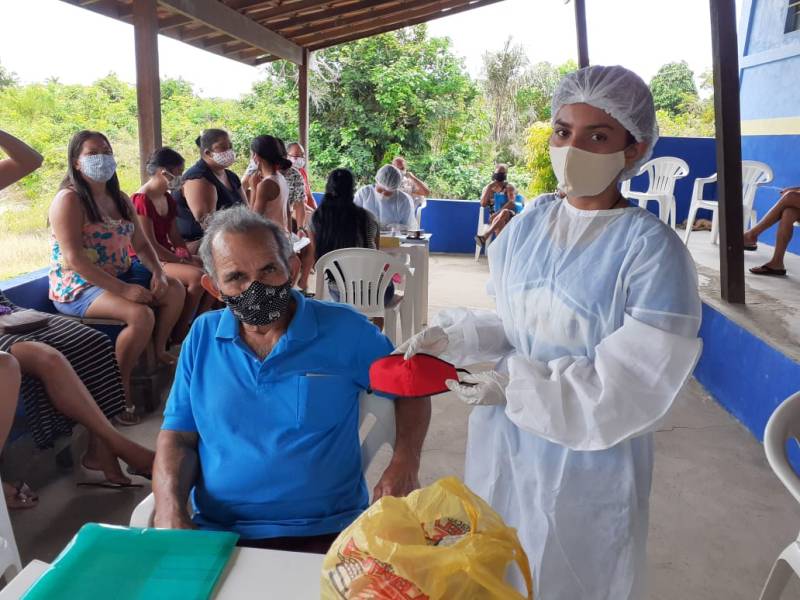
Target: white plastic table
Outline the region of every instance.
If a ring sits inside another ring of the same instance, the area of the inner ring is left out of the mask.
[[[432,234],[427,233],[417,240],[409,240],[404,234],[400,238],[401,242],[399,247],[381,247],[381,251],[391,254],[410,256],[410,267],[414,269],[414,278],[416,282],[413,316],[413,333],[417,333],[427,325],[428,315],[429,262],[429,247]],[[388,234],[382,233],[382,237]]]
[[[258,598],[262,600],[294,598],[320,598],[320,577],[324,555],[297,553],[271,550],[244,548],[235,548],[212,597],[215,600],[240,600],[248,598]],[[34,559],[0,592],[0,600],[18,600],[39,578],[48,568],[50,564]]]

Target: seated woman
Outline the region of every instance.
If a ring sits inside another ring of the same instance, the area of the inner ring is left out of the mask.
[[[355,186],[355,178],[348,169],[335,169],[328,177],[323,201],[313,214],[311,222],[310,234],[314,243],[316,260],[332,251],[345,248],[355,248],[380,249],[380,226],[375,216],[369,211],[354,204]],[[328,279],[328,288],[332,299],[338,302],[340,295],[334,280]],[[390,284],[385,293],[384,302],[388,303],[394,295],[394,285]]]
[[[485,246],[487,240],[493,235],[498,236],[516,213],[516,191],[514,186],[507,181],[508,167],[504,164],[498,164],[492,177],[493,182],[485,187],[480,200],[481,206],[489,208],[489,228],[480,235],[475,236],[476,243],[481,246]],[[500,206],[499,210],[495,212],[496,206]]]
[[[182,283],[166,275],[154,251],[136,222],[134,209],[128,197],[120,191],[111,144],[102,133],[81,130],[69,142],[67,174],[49,210],[49,219],[52,229],[52,250],[50,274],[50,298],[59,312],[72,316],[120,320],[126,324],[116,339],[116,353],[127,400],[126,411],[119,421],[124,424],[138,423],[130,393],[130,377],[135,364],[153,336],[157,359],[170,365],[175,360],[167,351],[168,338],[183,309],[185,293]],[[132,245],[138,257],[132,260],[129,254]]]
[[[167,275],[180,281],[186,289],[186,299],[180,316],[172,333],[172,341],[179,343],[185,338],[194,317],[211,308],[215,299],[205,292],[200,283],[203,273],[201,259],[190,254],[176,224],[176,205],[170,191],[180,190],[184,161],[180,154],[169,148],[161,148],[151,156],[146,166],[146,170],[150,178],[138,191],[131,196],[142,232],[154,249]]]
[[[73,419],[81,423],[90,431],[89,449],[81,461],[84,468],[102,471],[104,480],[116,485],[129,485],[130,481],[121,471],[116,457],[123,457],[137,473],[150,474],[154,456],[152,452],[127,440],[112,427],[108,420],[124,409],[125,404],[119,369],[109,337],[69,319],[52,317],[46,326],[22,335],[0,334],[0,417],[0,448],[5,444],[12,426],[21,390],[25,410],[34,440],[41,447],[50,446],[55,435],[71,432]],[[9,156],[0,162],[0,189],[27,175],[41,165],[41,156],[18,140],[0,131],[0,146]],[[9,508],[31,508],[37,504],[38,498],[25,483],[9,484],[3,482],[4,495]],[[5,314],[21,310],[0,293],[0,307]],[[51,395],[49,402],[45,391]]]
[[[794,224],[800,221],[800,188],[796,187],[782,190],[780,199],[760,221],[751,229],[744,233],[744,242],[745,250],[753,251],[757,249],[757,242],[760,235],[778,222],[775,247],[771,260],[762,266],[751,268],[750,272],[757,275],[778,276],[786,276],[784,261],[785,254],[794,232]]]
[[[179,192],[175,194],[178,228],[192,254],[196,254],[203,235],[205,221],[212,213],[247,201],[238,176],[228,168],[235,162],[235,153],[228,133],[220,129],[206,129],[195,141],[201,152],[201,158],[182,175],[183,184]]]

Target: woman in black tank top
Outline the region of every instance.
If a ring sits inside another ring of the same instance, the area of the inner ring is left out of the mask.
[[[201,151],[201,159],[184,173],[182,189],[176,195],[178,228],[185,240],[190,251],[195,254],[203,233],[203,221],[212,213],[246,201],[238,176],[228,169],[234,162],[235,156],[228,133],[219,129],[207,129],[197,138],[196,142]]]

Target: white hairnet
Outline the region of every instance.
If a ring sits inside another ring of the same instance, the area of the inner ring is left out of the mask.
[[[639,142],[646,142],[648,148],[641,159],[622,172],[621,180],[631,179],[650,157],[659,134],[652,94],[648,86],[638,75],[621,66],[589,66],[569,74],[562,79],[552,99],[552,121],[554,122],[559,109],[566,104],[584,103],[604,111],[619,122]]]
[[[399,189],[402,183],[403,175],[400,170],[389,164],[381,167],[376,174],[376,183],[382,187],[389,191],[395,191]]]

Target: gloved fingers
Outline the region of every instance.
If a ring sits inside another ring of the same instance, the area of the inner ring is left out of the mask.
[[[485,392],[483,384],[469,385],[464,385],[464,383],[456,380],[446,380],[445,384],[449,390],[455,393],[462,398],[474,398],[482,396]]]

